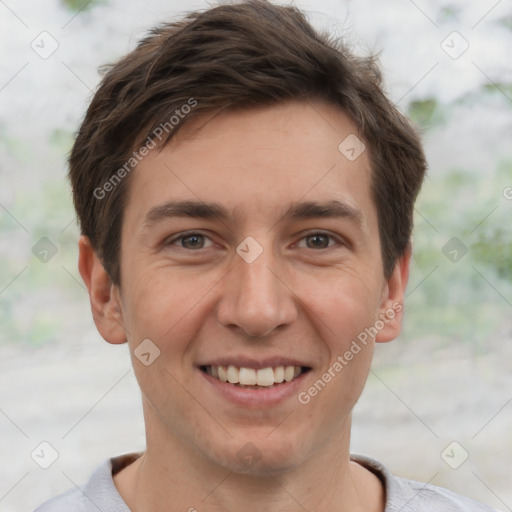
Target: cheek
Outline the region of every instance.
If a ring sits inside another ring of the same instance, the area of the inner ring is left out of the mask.
[[[377,317],[380,300],[380,289],[377,289],[377,280],[372,276],[370,270],[366,273],[359,271],[354,273],[347,268],[337,274],[331,274],[330,278],[320,285],[310,287],[302,293],[306,303],[315,316],[321,320],[320,324],[325,330],[325,340],[331,340],[330,345],[341,350],[364,329],[374,324]]]
[[[331,280],[329,286],[319,288],[317,293],[310,294],[307,304],[320,331],[319,335],[323,340],[327,349],[320,373],[313,389],[304,390],[306,394],[305,398],[316,402],[313,407],[333,407],[337,412],[334,416],[334,425],[350,411],[358,399],[365,385],[373,356],[374,342],[367,329],[373,326],[378,315],[379,298],[375,286],[375,281],[369,278],[362,278],[358,275],[345,272],[341,278]],[[319,400],[314,397],[324,395]]]
[[[201,312],[200,304],[201,298],[207,293],[208,287],[204,281],[180,278],[177,269],[149,269],[138,273],[134,267],[132,276],[137,276],[137,280],[128,278],[129,284],[126,289],[127,300],[123,309],[127,319],[126,324],[129,331],[128,337],[135,375],[145,399],[156,412],[177,409],[184,410],[190,409],[191,405],[190,398],[183,388],[185,380],[183,369],[189,367],[185,360],[190,340],[201,321],[198,316]],[[190,426],[195,420],[192,414],[175,421]],[[144,360],[143,354],[150,352],[150,361]],[[148,344],[147,339],[155,346]]]
[[[137,276],[136,280],[129,281],[126,292],[128,300],[123,309],[125,320],[125,324],[129,332],[128,338],[135,347],[142,339],[149,338],[162,350],[176,352],[183,349],[179,340],[185,340],[192,335],[194,325],[199,325],[197,316],[202,313],[202,304],[209,291],[213,288],[218,281],[204,276],[200,279],[191,276],[190,272],[184,273],[174,268],[167,268],[156,269],[150,268],[144,271],[133,270],[133,276]]]
[[[375,293],[362,292],[358,287],[336,290],[334,284],[328,292],[310,299],[308,305],[316,318],[315,323],[320,330],[319,336],[323,339],[326,355],[316,379],[309,383],[309,387],[302,389],[298,398],[311,425],[315,424],[318,429],[323,430],[327,439],[338,428],[341,422],[346,421],[363,390],[368,376],[373,356],[374,342],[364,330],[374,324],[376,313],[376,302]]]

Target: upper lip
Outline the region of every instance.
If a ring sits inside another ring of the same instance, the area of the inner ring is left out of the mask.
[[[232,356],[230,357],[216,358],[216,359],[200,363],[196,366],[227,366],[232,365],[236,367],[241,367],[259,369],[271,367],[288,366],[294,366],[310,368],[311,366],[301,361],[287,357],[282,357],[278,356],[262,359],[239,356]]]

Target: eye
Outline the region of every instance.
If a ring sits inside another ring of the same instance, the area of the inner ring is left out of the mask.
[[[198,232],[181,233],[180,235],[169,240],[165,245],[178,245],[179,248],[190,250],[194,250],[203,249],[211,246],[213,241],[207,236]],[[322,232],[312,232],[303,237],[300,242],[304,240],[306,241],[306,247],[302,246],[302,248],[315,249],[327,249],[338,243],[338,245],[345,245],[333,236]],[[210,245],[205,245],[206,240],[210,242]],[[336,243],[329,243],[333,241]]]
[[[329,245],[329,240],[337,241],[334,237],[325,233],[319,232],[315,232],[313,233],[309,233],[300,240],[306,240],[310,239],[311,243],[306,242],[306,248],[317,249],[326,249],[334,244]]]
[[[181,248],[186,249],[201,249],[205,248],[205,240],[211,240],[205,235],[201,233],[193,232],[189,232],[181,235],[168,241],[166,245],[177,245]]]

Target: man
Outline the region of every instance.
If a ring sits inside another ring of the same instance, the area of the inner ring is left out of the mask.
[[[345,47],[315,32],[297,9],[255,0],[217,7],[155,29],[136,49],[109,69],[93,99],[70,154],[70,175],[82,236],[79,243],[79,270],[90,294],[93,317],[101,336],[111,344],[129,343],[135,374],[141,389],[147,441],[145,452],[109,458],[95,472],[82,491],[74,489],[36,509],[42,511],[322,511],[489,511],[493,509],[444,489],[395,477],[378,461],[349,453],[351,414],[367,379],[375,342],[389,342],[399,335],[410,261],[413,206],[426,170],[425,158],[416,131],[383,94],[375,61],[354,56]]]

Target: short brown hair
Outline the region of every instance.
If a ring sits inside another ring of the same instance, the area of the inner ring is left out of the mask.
[[[289,100],[323,100],[343,110],[352,119],[369,150],[372,170],[372,195],[377,209],[384,275],[389,278],[398,258],[404,254],[410,242],[414,205],[427,166],[417,131],[386,97],[381,86],[381,75],[374,56],[356,57],[343,41],[314,30],[298,8],[278,6],[264,0],[248,0],[235,4],[218,6],[205,11],[190,13],[180,21],[153,28],[134,50],[109,68],[91,102],[69,157],[69,170],[74,202],[82,233],[88,237],[114,284],[120,285],[120,249],[122,221],[130,171],[143,151],[142,143],[163,146],[192,118],[220,109],[270,105]]]

